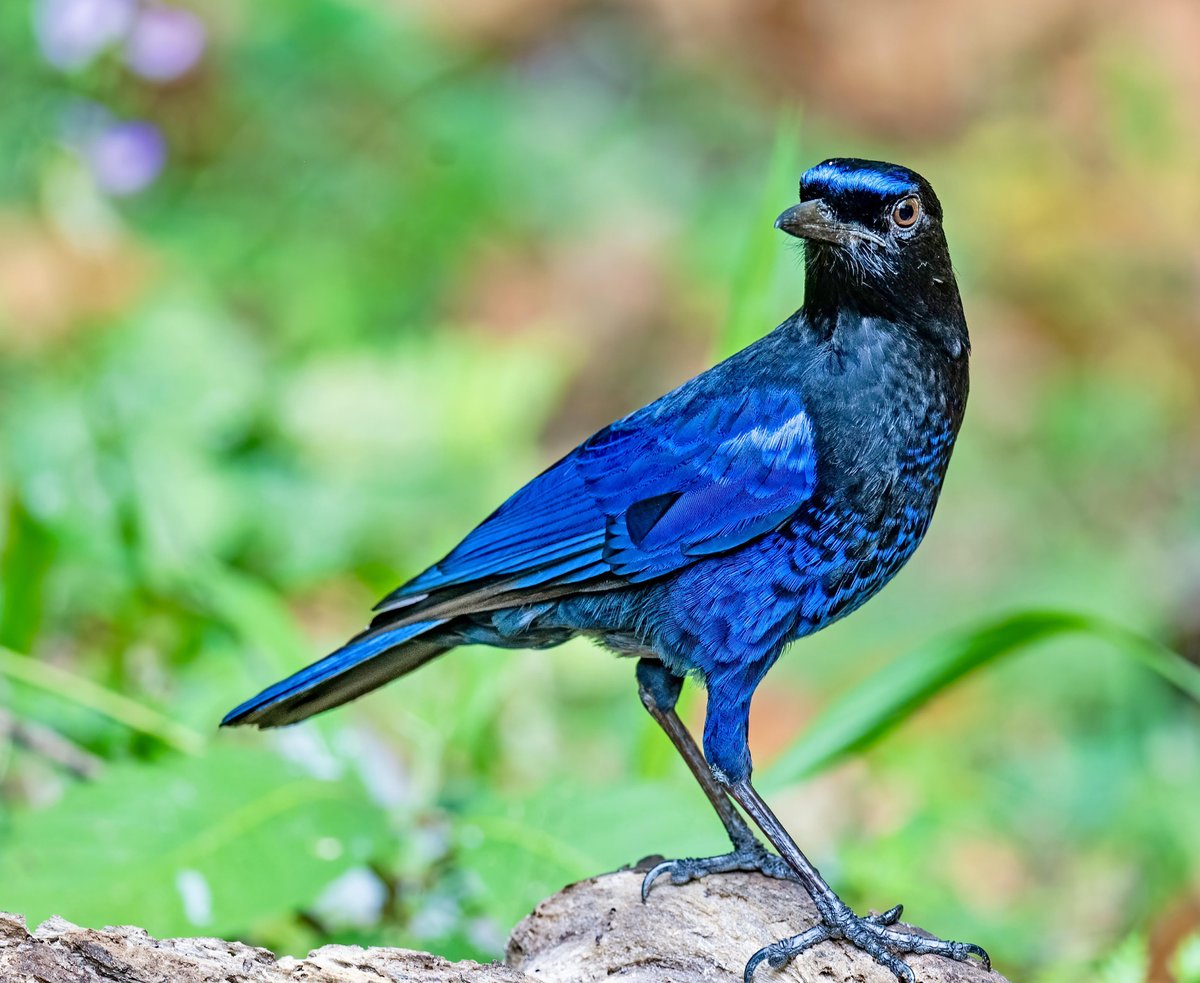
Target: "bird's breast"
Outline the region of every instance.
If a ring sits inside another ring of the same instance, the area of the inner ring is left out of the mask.
[[[723,650],[750,658],[755,651],[772,658],[790,640],[813,632],[857,609],[891,580],[918,547],[930,523],[961,419],[961,399],[935,368],[910,362],[897,366],[866,358],[846,372],[836,392],[820,394],[814,405],[817,484],[811,496],[780,529],[735,554],[700,563],[683,574],[671,590],[679,617],[697,636],[715,639]]]

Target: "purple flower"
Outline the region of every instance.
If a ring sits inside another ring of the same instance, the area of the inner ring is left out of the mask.
[[[143,189],[153,182],[163,168],[166,157],[166,142],[157,127],[146,121],[117,122],[104,128],[91,137],[83,148],[83,153],[98,187],[113,196],[131,195]]]
[[[46,60],[58,69],[70,71],[84,67],[105,48],[124,37],[132,23],[135,10],[135,0],[38,0],[34,15],[34,28],[39,45]]]
[[[125,62],[135,73],[148,80],[159,82],[171,81],[185,74],[195,66],[203,53],[206,42],[206,30],[200,19],[189,10],[152,3],[139,11],[125,46]]]

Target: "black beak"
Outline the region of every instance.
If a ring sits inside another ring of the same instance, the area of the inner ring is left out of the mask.
[[[783,212],[775,221],[775,227],[799,238],[844,244],[851,235],[845,227],[835,219],[830,208],[821,199],[814,199],[794,206]]]

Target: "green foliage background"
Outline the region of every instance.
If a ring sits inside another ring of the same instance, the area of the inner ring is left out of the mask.
[[[1200,685],[1193,659],[1200,648],[1200,416],[1200,88],[1164,38],[1179,28],[1177,4],[1149,3],[1105,24],[1081,4],[1064,6],[1067,31],[1019,38],[958,78],[969,105],[889,102],[892,78],[869,78],[836,102],[774,46],[768,6],[749,4],[727,41],[672,22],[657,5],[502,3],[494,21],[468,16],[469,6],[351,2],[196,4],[210,39],[201,67],[168,87],[139,82],[112,54],[66,76],[41,62],[26,3],[0,5],[0,754],[0,908],[91,923],[138,923],[157,935],[215,933],[297,953],[332,939],[493,957],[514,921],[563,883],[649,855],[717,852],[721,830],[635,698],[630,667],[580,641],[543,654],[464,650],[349,708],[280,734],[217,733],[227,708],[341,641],[381,594],[437,557],[527,477],[588,433],[768,330],[801,302],[799,254],[770,227],[804,168],[831,154],[899,159],[928,174],[941,195],[974,340],[972,404],[936,521],[921,552],[891,587],[854,617],[791,649],[759,694],[751,732],[760,777],[797,837],[853,905],[881,910],[901,900],[912,919],[946,936],[980,941],[1015,979],[1194,979],[1200,911]],[[85,98],[155,122],[167,134],[169,160],[158,182],[135,198],[104,198],[60,137],[63,113]],[[805,50],[853,60],[854,41],[818,18],[787,25]],[[702,720],[703,694],[688,693],[687,719]]]

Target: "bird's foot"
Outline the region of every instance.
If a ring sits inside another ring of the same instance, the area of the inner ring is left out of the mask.
[[[757,968],[765,961],[773,969],[781,969],[798,954],[821,942],[832,939],[843,939],[858,948],[889,969],[904,983],[917,983],[913,971],[900,957],[906,954],[935,954],[959,961],[968,961],[975,956],[987,970],[991,970],[990,958],[984,949],[975,944],[942,940],[894,928],[902,912],[902,906],[897,906],[881,914],[859,917],[848,908],[834,912],[819,924],[801,934],[774,942],[756,952],[746,964],[743,983],[751,983]]]
[[[681,885],[709,875],[737,871],[757,871],[774,878],[796,880],[796,875],[781,857],[769,852],[761,843],[753,841],[726,854],[705,858],[685,858],[662,861],[649,870],[644,877],[641,889],[641,899],[645,902],[654,883],[662,876],[669,875],[672,884]]]

